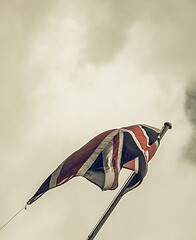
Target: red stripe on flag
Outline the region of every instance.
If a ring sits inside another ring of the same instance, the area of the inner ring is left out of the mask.
[[[149,156],[149,162],[150,160],[154,155],[157,149],[157,146],[155,141],[149,149],[148,148]]]
[[[111,133],[114,129],[103,132],[91,140],[77,151],[67,158],[65,162],[57,179],[57,185],[63,183],[71,177],[75,176],[79,170],[88,159],[93,153],[97,147],[103,140],[107,135]]]
[[[111,190],[113,190],[117,188],[118,186],[118,177],[119,173],[118,164],[118,159],[119,143],[119,132],[113,139],[113,154],[112,159],[114,171],[115,179],[114,177],[114,182],[111,188]]]
[[[140,143],[141,146],[144,151],[146,151],[148,149],[147,144],[147,139],[140,127],[136,125],[132,126],[126,127],[123,129],[127,129],[132,131],[133,132]]]
[[[146,174],[147,172],[148,165],[147,163],[147,159],[148,159],[146,155],[146,151],[148,150],[147,141],[147,139],[140,127],[137,125],[133,125],[135,126],[130,126],[123,128],[126,129],[127,129],[133,132],[135,136],[139,142],[142,149],[143,149],[146,163]],[[133,161],[127,162],[127,163],[123,165],[123,168],[129,169],[135,171],[135,160],[131,160]]]
[[[130,169],[128,170],[133,170],[134,172],[135,168],[135,160],[132,160],[128,162],[123,165],[123,168]]]

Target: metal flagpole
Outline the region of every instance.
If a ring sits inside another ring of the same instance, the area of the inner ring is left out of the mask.
[[[92,231],[88,236],[86,240],[90,240],[94,239],[94,238],[103,225],[114,209],[123,196],[126,189],[136,174],[134,173],[136,172],[132,172],[122,187],[112,201],[100,219]]]
[[[167,131],[167,130],[172,128],[172,124],[169,122],[165,122],[163,128],[162,128],[160,133],[159,134],[158,138],[161,140]]]
[[[95,226],[92,231],[88,236],[86,240],[93,240],[103,225],[114,209],[118,203],[121,199],[125,192],[128,186],[131,182],[135,175],[136,175],[135,172],[132,172],[125,182],[124,184],[112,201],[100,219]],[[159,139],[161,140],[167,131],[167,130],[172,128],[172,124],[168,122],[165,122],[163,127],[160,132],[158,136]]]

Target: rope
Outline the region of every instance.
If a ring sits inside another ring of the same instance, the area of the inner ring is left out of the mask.
[[[26,210],[27,209],[27,205],[26,205],[21,209],[11,218],[0,228],[0,231],[8,224],[18,215],[21,211],[25,209]]]

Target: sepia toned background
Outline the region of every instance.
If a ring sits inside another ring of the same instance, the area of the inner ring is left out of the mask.
[[[196,236],[195,224],[196,210],[196,190],[195,186],[196,176],[196,72],[195,66],[196,58],[196,34],[195,30],[196,14],[196,0],[137,1],[127,0],[80,0],[66,1],[60,0],[52,1],[0,0],[0,158],[0,227],[19,210],[20,210],[52,171],[67,157],[97,134],[108,129],[143,123],[161,128],[166,120],[173,124],[173,129],[166,134],[157,153],[150,163],[148,173],[141,186],[125,195],[96,238],[98,240],[104,239],[165,240],[194,240]],[[48,192],[24,211],[0,232],[1,240],[21,239],[62,240],[67,239],[76,240],[85,239],[116,193],[116,191],[103,192],[97,187],[82,177],[78,177],[59,187]],[[129,174],[127,170],[122,170],[120,180],[120,186]]]

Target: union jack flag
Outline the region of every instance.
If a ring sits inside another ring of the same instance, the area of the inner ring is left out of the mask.
[[[131,190],[136,187],[141,183],[147,172],[149,160],[153,157],[159,145],[159,137],[160,130],[156,128],[141,124],[106,131],[95,137],[78,150],[71,155],[60,164],[57,168],[44,182],[32,198],[26,204],[31,204],[40,197],[48,190],[61,185],[76,176],[82,176],[98,186],[103,190],[115,190],[118,186],[118,179],[120,171],[123,167],[129,169],[135,172],[135,176],[129,185],[127,191]]]

